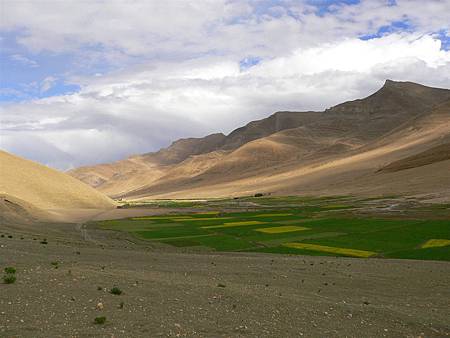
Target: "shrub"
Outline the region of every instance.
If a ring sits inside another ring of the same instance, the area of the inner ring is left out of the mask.
[[[15,283],[16,280],[16,276],[13,274],[7,274],[3,276],[3,280],[5,284],[11,284]]]
[[[94,323],[100,325],[105,323],[106,321],[106,317],[104,316],[99,316],[101,317],[97,317],[94,319]]]
[[[13,267],[7,267],[4,269],[5,273],[10,274],[14,274],[16,273],[16,269]]]
[[[117,287],[113,287],[110,291],[110,293],[116,295],[120,295],[122,294],[122,290],[121,289]]]
[[[258,193],[254,194],[254,197],[261,197],[264,195],[261,193]]]

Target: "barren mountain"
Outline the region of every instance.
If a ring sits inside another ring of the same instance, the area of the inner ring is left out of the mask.
[[[114,207],[114,202],[93,188],[66,174],[28,160],[16,156],[0,150],[0,207],[2,218],[12,219],[16,217],[22,220],[41,219],[47,219],[63,210],[84,209],[106,209]]]
[[[445,168],[449,168],[449,159],[444,155],[450,132],[450,90],[432,88],[409,82],[396,82],[388,80],[380,90],[366,98],[343,103],[321,112],[278,112],[265,119],[252,122],[228,135],[216,134],[199,139],[180,140],[163,150],[110,164],[76,169],[70,173],[111,196],[131,198],[160,197],[205,197],[234,196],[259,192],[278,194],[312,193],[317,194],[346,193],[376,194],[389,193],[429,193],[438,190],[445,192],[449,187],[435,185],[439,182],[448,182]],[[424,166],[431,166],[439,176],[434,178],[424,177]]]
[[[206,159],[215,159],[238,148],[246,143],[272,134],[281,130],[287,129],[302,125],[308,117],[308,113],[286,112],[278,112],[265,119],[251,122],[245,126],[235,130],[227,136],[219,133],[200,138],[181,139],[174,142],[168,147],[157,152],[134,156],[117,162],[83,167],[68,171],[71,175],[111,196],[119,196],[133,190],[149,184],[164,176],[173,177],[175,172],[198,174],[197,170],[189,166],[179,169],[177,165],[185,161],[198,164],[202,161],[200,155],[206,154]],[[207,160],[201,167],[205,169],[211,165]]]

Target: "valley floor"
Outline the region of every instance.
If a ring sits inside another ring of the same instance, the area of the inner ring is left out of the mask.
[[[186,252],[151,242],[139,241],[126,233],[87,228],[82,224],[67,224],[55,225],[44,224],[37,226],[2,226],[0,241],[0,267],[14,266],[17,280],[14,284],[0,284],[0,337],[302,337],[441,337],[450,335],[450,314],[448,280],[450,273],[450,263],[437,261],[365,259],[276,255],[259,253],[236,253]],[[105,324],[94,324],[94,318],[105,316]],[[122,292],[120,296],[109,292],[116,285]]]

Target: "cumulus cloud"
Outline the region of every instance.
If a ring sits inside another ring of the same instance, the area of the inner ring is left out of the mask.
[[[433,86],[448,87],[450,83],[450,52],[442,49],[435,30],[449,29],[445,15],[448,5],[447,1],[397,1],[397,6],[387,6],[385,1],[364,1],[356,5],[333,5],[321,14],[309,2],[285,1],[282,6],[257,6],[257,1],[203,1],[133,2],[112,1],[104,2],[55,2],[14,2],[9,6],[10,15],[1,24],[3,30],[22,29],[16,41],[34,52],[68,53],[84,60],[99,59],[122,65],[113,71],[89,76],[78,73],[69,73],[68,80],[81,86],[79,92],[8,104],[1,107],[2,147],[6,149],[63,169],[76,166],[120,159],[128,155],[156,150],[181,137],[201,136],[214,132],[228,132],[254,119],[262,118],[277,110],[321,110],[343,101],[368,95],[380,87],[386,78],[397,80],[410,80]],[[398,20],[407,20],[413,31],[388,31],[379,29]],[[39,85],[41,91],[48,91],[58,78],[49,75]],[[377,38],[364,40],[358,37],[377,33]],[[24,18],[18,20],[19,9]]]
[[[134,1],[110,0],[105,1],[6,1],[2,5],[7,13],[0,22],[0,29],[4,31],[20,30],[19,43],[34,51],[79,52],[81,47],[88,48],[90,52],[80,54],[95,57],[100,50],[103,57],[123,62],[121,55],[155,57],[164,56],[173,59],[177,59],[213,51],[220,53],[240,55],[244,52],[260,56],[272,56],[291,52],[300,45],[307,46],[333,41],[344,36],[374,33],[381,27],[399,21],[405,21],[414,27],[414,32],[425,33],[449,28],[450,2],[440,0],[397,0],[395,6],[388,6],[386,0],[367,0],[351,6],[338,1],[323,15],[317,15],[317,7],[311,5],[314,1],[299,0],[287,0],[279,2],[234,0],[170,1]]]
[[[12,54],[10,57],[10,59],[17,62],[33,68],[37,67],[39,66],[37,62],[26,57],[26,56],[19,54]]]
[[[48,91],[51,87],[52,88],[57,79],[56,77],[51,76],[47,76],[41,83],[39,87],[40,93],[44,93]]]

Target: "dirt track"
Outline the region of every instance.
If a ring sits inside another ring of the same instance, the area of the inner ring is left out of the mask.
[[[165,248],[134,243],[123,234],[87,229],[90,241],[84,240],[81,231],[74,225],[43,225],[39,227],[0,227],[0,250],[0,267],[13,266],[17,268],[17,283],[9,285],[0,284],[0,337],[264,337],[441,337],[450,335],[450,291],[448,287],[450,263],[436,262],[289,256],[252,254],[184,253]],[[116,285],[123,291],[123,295],[112,295],[107,290]],[[105,325],[95,325],[93,319],[103,315],[107,318]],[[96,309],[98,302],[103,304],[103,310]],[[40,244],[42,238],[47,238],[48,244]],[[59,262],[57,268],[50,262]]]

